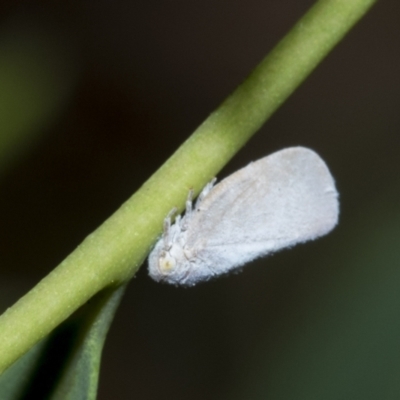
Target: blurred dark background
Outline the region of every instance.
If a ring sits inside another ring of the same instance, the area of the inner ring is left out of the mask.
[[[224,176],[262,156],[290,145],[311,146],[325,159],[335,177],[341,196],[341,221],[336,230],[324,238],[252,263],[243,272],[189,289],[181,289],[151,282],[144,266],[131,283],[105,345],[98,399],[332,399],[400,399],[400,112],[400,42],[399,3],[395,0],[380,1],[300,88],[218,176]],[[249,1],[82,1],[50,2],[34,1],[2,2],[0,24],[0,306],[4,310],[47,274],[144,182],[241,81],[314,2],[309,0]]]

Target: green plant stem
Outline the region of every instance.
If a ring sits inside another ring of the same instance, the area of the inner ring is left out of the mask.
[[[196,131],[144,185],[55,269],[35,287],[0,317],[0,372],[9,366],[95,294],[107,286],[118,285],[132,277],[144,260],[161,229],[163,219],[173,206],[183,206],[189,187],[198,192],[229,160],[260,127],[373,4],[376,0],[320,0],[295,26],[291,31],[259,65],[247,79]]]

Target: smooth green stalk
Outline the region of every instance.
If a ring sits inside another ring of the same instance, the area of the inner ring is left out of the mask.
[[[260,64],[248,78],[196,131],[143,186],[54,270],[26,295],[0,317],[0,372],[5,369],[100,290],[110,285],[118,285],[132,277],[144,260],[149,250],[162,228],[162,221],[173,206],[183,206],[189,187],[199,191],[230,159],[261,126],[362,16],[376,0],[320,0],[296,25],[292,30]]]

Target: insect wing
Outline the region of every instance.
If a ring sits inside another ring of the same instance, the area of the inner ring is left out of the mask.
[[[187,239],[187,247],[198,249],[198,255],[221,264],[215,268],[221,273],[261,256],[301,242],[314,239],[329,232],[337,223],[339,206],[334,181],[324,161],[313,151],[299,146],[282,150],[259,160],[236,172],[216,185],[199,205],[191,219]],[[202,235],[198,234],[201,229]]]

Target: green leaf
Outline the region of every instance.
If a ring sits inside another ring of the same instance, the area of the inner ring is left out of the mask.
[[[0,377],[0,399],[5,400],[43,399],[56,400],[96,400],[101,354],[105,339],[114,315],[124,292],[125,285],[115,289],[104,290],[92,299],[71,318],[66,321],[49,336],[34,347]]]
[[[0,376],[0,398],[3,400],[8,400],[23,399],[23,393],[26,392],[26,388],[30,387],[32,375],[34,375],[36,369],[41,362],[42,354],[45,354],[47,340],[46,338],[32,348],[29,352],[19,359],[16,363]]]

